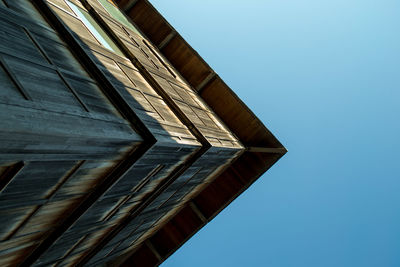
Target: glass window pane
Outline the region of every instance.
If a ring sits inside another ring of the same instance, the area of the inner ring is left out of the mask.
[[[67,3],[68,3],[71,8],[75,13],[88,28],[91,32],[96,38],[103,46],[121,56],[124,56],[122,52],[118,47],[101,27],[87,11],[83,9],[68,1]]]

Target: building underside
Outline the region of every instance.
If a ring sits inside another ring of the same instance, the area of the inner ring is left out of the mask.
[[[222,80],[167,22],[147,0],[116,1],[98,0],[0,0],[0,129],[0,266],[156,266],[162,262],[249,186],[287,152],[282,145]]]

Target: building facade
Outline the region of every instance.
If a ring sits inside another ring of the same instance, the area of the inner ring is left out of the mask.
[[[0,266],[155,266],[164,260],[279,159],[287,151],[221,79],[146,0],[128,1],[86,0],[0,0],[0,138]]]

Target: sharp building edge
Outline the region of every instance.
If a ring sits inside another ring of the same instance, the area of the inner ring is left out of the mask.
[[[284,155],[287,151],[248,108],[147,0],[123,1],[95,0],[0,0],[0,147],[0,266],[157,266],[216,215]]]

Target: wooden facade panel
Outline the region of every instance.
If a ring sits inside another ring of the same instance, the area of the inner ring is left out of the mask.
[[[72,211],[75,207],[81,203],[83,199],[81,195],[76,194],[76,196],[69,196],[62,201],[52,200],[45,203],[41,205],[35,206],[36,212],[32,216],[20,230],[19,234],[23,235],[29,233],[40,234],[40,239],[44,238],[47,233],[54,229],[57,225],[57,223],[61,222],[65,215]]]
[[[89,76],[65,45],[59,40],[58,36],[51,36],[53,37],[45,36],[41,36],[37,34],[33,34],[34,38],[36,39],[43,49],[54,65],[64,70],[75,73],[77,75],[82,76],[89,79]],[[51,38],[57,38],[57,42]]]
[[[1,86],[0,95],[8,99],[8,98],[12,98],[23,99],[24,97],[18,89],[11,78],[7,73],[4,68],[0,65],[0,82]]]
[[[74,138],[66,139],[66,137],[52,137],[52,135],[34,135],[9,132],[0,134],[0,148],[1,146],[0,158],[6,160],[46,160],[56,156],[58,159],[63,160],[76,158],[77,159],[89,159],[112,158],[114,153],[123,153],[133,142],[125,141],[107,141],[103,139],[82,141],[81,138]],[[114,149],[109,146],[114,144]],[[27,140],[21,140],[21,138],[25,138]],[[9,134],[13,134],[12,138]],[[88,142],[92,142],[92,144],[88,144]]]
[[[49,27],[48,23],[46,22],[30,1],[22,0],[2,0],[6,3],[9,8],[18,13],[21,14],[24,19],[27,19],[36,24],[40,24],[43,27]]]
[[[85,40],[87,40],[93,43],[100,45],[99,41],[97,41],[97,40],[85,25],[80,20],[70,13],[65,12],[64,10],[59,8],[59,7],[54,5],[50,5],[54,11],[60,18],[71,30],[74,34]]]
[[[119,81],[119,77],[123,77],[124,80],[129,81],[129,78],[124,76],[116,61],[121,59],[119,57],[115,56],[111,53],[103,48],[104,47],[98,47],[93,45],[90,47],[86,48],[86,51],[91,55],[93,60],[96,62],[97,66],[101,68],[104,72],[107,72],[105,74],[109,75]],[[130,84],[129,82],[126,83]],[[87,44],[90,45],[90,43]]]
[[[13,244],[14,246],[13,248],[5,252],[0,258],[0,265],[3,266],[16,266],[21,259],[22,259],[21,255],[25,255],[23,254],[28,253],[37,245],[33,242],[29,242],[21,241],[21,242],[17,244]]]
[[[209,138],[216,139],[230,140],[228,147],[235,147],[240,148],[241,146],[237,139],[220,120],[217,116],[204,102],[197,93],[188,86],[178,81],[163,77],[157,74],[151,73],[158,83],[165,86],[165,91],[174,101],[183,112],[197,128]],[[223,146],[222,142],[213,142],[213,145],[219,146]]]
[[[165,121],[167,124],[180,125],[183,136],[186,137],[191,136],[190,132],[187,129],[176,116],[168,107],[162,99],[151,87],[132,64],[119,57],[111,58],[111,55],[105,55],[99,52],[100,51],[91,50],[92,56],[96,58],[96,62],[98,66],[104,73],[108,77],[110,81],[135,111],[142,121],[149,127],[152,127],[147,122],[156,122],[161,125],[163,125]],[[167,127],[161,127],[167,135],[168,134]],[[157,135],[157,131],[152,133]],[[143,109],[146,113],[142,113]],[[93,46],[92,49],[97,49]]]
[[[119,37],[121,41],[129,50],[130,51],[137,51],[138,54],[139,52],[139,45],[135,40],[131,38],[128,41],[124,36],[120,36],[122,37]]]
[[[129,35],[127,33],[124,29],[123,26],[118,23],[113,19],[107,16],[105,12],[99,14],[101,14],[101,15],[105,20],[107,24],[116,34],[127,39],[129,39]],[[92,6],[95,7],[96,11],[103,10],[104,10],[101,6],[93,4],[94,3],[99,3],[96,1],[91,1]]]
[[[29,93],[32,97],[33,101],[50,102],[65,106],[66,108],[70,108],[83,110],[83,108],[79,102],[55,70],[38,65],[30,63],[27,61],[9,57],[5,57],[4,59],[10,67],[18,80]]]
[[[189,105],[192,113],[196,114],[195,119],[198,118],[201,122],[198,126],[200,130],[200,128],[205,129],[207,136],[219,139],[230,140],[231,144],[228,146],[240,147],[238,140],[224,124],[220,120],[217,115],[213,112],[199,95],[186,85],[182,84],[178,85],[174,82],[170,81],[171,86],[179,93],[182,99],[184,99],[184,103]],[[193,115],[190,116],[194,117]]]
[[[183,101],[184,102],[191,106],[201,108],[205,108],[205,106],[203,107],[200,106],[198,101],[194,100],[198,98],[199,97],[193,94],[195,93],[190,92],[191,90],[184,89],[184,88],[170,81],[168,83],[177,93]]]
[[[164,119],[160,115],[154,108],[155,104],[147,100],[147,99],[143,93],[139,90],[132,88],[121,88],[121,91],[125,89],[126,94],[124,94],[126,100],[132,99],[128,102],[131,104],[132,108],[145,111],[147,114],[151,114],[151,118],[152,116],[157,121],[161,121]],[[147,120],[152,121],[154,121],[149,118],[145,118],[147,117],[143,116],[143,120]],[[156,97],[156,101],[159,100]]]
[[[140,88],[140,90],[144,93],[155,96],[159,96],[139,72],[131,63],[124,62],[122,63],[117,63],[128,78],[129,76],[129,80],[134,84],[134,88]]]
[[[66,199],[70,199],[83,196],[85,194],[98,183],[101,182],[105,175],[115,166],[118,161],[112,161],[100,160],[92,161],[94,160],[89,160],[84,162],[76,172],[68,178],[68,179],[55,193],[53,199],[54,202],[62,201]]]
[[[157,82],[172,98],[176,100],[183,101],[183,99],[181,96],[167,80],[157,75],[152,76],[154,77]]]
[[[0,251],[3,250],[3,242],[22,236],[29,238],[37,237],[37,233],[47,229],[38,225],[24,232],[20,232],[25,220],[29,220],[29,216],[34,210],[35,206],[44,204],[46,200],[49,191],[56,185],[58,181],[76,162],[69,161],[65,162],[56,161],[58,162],[31,162],[20,171],[0,194],[0,205],[2,209],[0,212],[2,218],[8,218],[8,227],[0,227],[8,230],[5,236],[3,232],[3,239],[0,243]],[[41,222],[43,224],[50,223],[48,219]],[[39,181],[41,186],[37,186]]]
[[[141,64],[146,67],[147,70],[150,70],[154,72],[159,72],[163,74],[164,75],[168,75],[166,71],[163,71],[162,67],[158,63],[154,56],[152,56],[151,52],[147,50],[144,46],[139,44],[138,41],[139,47],[132,46],[130,47],[131,51],[130,52],[139,60]]]
[[[220,130],[222,136],[226,138],[227,137],[233,140],[235,140],[232,135],[229,134],[218,127],[211,118],[212,114],[209,113],[202,109],[194,107],[192,107],[192,109],[194,112],[207,127],[207,128],[216,129]]]
[[[190,136],[191,134],[175,115],[168,107],[162,99],[151,87],[136,70],[136,68],[127,62],[118,63],[112,59],[99,53],[95,53],[99,64],[106,66],[100,68],[107,73],[107,75],[112,82],[115,88],[119,89],[120,94],[124,96],[124,98],[136,112],[136,113],[147,126],[151,127],[147,122],[154,122],[162,125],[166,122],[177,126],[180,125],[181,129],[180,131],[183,132],[184,136]],[[169,133],[166,130],[167,127],[163,127],[165,133]],[[157,134],[157,131],[152,133]]]
[[[89,193],[103,178],[115,164],[115,162],[107,161],[89,161],[84,164],[80,164],[72,176],[67,176],[68,180],[60,185],[60,180],[65,179],[64,173],[69,174],[70,167],[75,167],[77,162],[65,162],[73,164],[64,169],[56,168],[61,166],[59,161],[55,162],[40,162],[30,163],[30,165],[35,164],[38,166],[38,170],[32,173],[30,169],[25,170],[29,175],[29,179],[38,181],[40,178],[41,183],[48,180],[46,177],[51,177],[52,181],[49,180],[49,187],[41,187],[40,191],[42,192],[41,196],[46,196],[45,200],[38,204],[31,201],[32,205],[36,204],[36,212],[31,215],[25,224],[21,225],[19,230],[15,234],[15,239],[18,240],[19,236],[24,237],[29,237],[33,240],[40,240],[41,236],[45,237],[45,233],[52,230],[55,225],[64,217],[79,205],[85,195]],[[17,179],[26,186],[26,178]],[[54,172],[48,166],[54,166]],[[32,195],[18,190],[25,195]],[[19,253],[27,253],[24,250]],[[0,252],[2,243],[0,241]],[[40,192],[33,195],[34,196],[39,194]],[[47,164],[45,167],[43,164]]]
[[[153,129],[153,131],[158,133],[160,135],[165,135],[167,132],[172,138],[177,138],[179,143],[186,143],[189,145],[197,142],[196,138],[188,132],[186,128],[182,128],[180,125],[176,125],[168,123],[160,124],[156,123],[152,123],[151,126],[149,123],[149,127]]]
[[[184,102],[180,101],[175,102],[178,106],[190,120],[194,125],[198,127],[201,126],[205,126],[205,125],[201,119],[199,117],[193,110],[189,105]]]
[[[74,253],[80,253],[86,250],[95,244],[100,237],[109,229],[117,224],[127,213],[135,207],[146,194],[152,191],[154,187],[164,179],[182,162],[196,150],[190,148],[182,150],[178,148],[157,146],[152,149],[139,160],[124,177],[108,190],[106,194],[97,202],[52,246],[48,252],[43,255],[39,262],[49,264],[62,258],[64,252],[74,246]],[[80,237],[87,235],[84,242],[80,241]],[[170,161],[164,158],[169,155]],[[142,183],[142,187],[137,187]]]
[[[5,54],[14,55],[33,62],[37,62],[43,64],[47,64],[45,59],[26,34],[21,27],[19,27],[8,21],[0,18],[0,33],[2,38],[2,42],[0,42],[0,51]]]
[[[0,253],[6,250],[7,250],[7,246],[4,246],[4,242],[11,231],[13,231],[32,209],[33,205],[29,207],[19,208],[13,208],[9,209],[5,208],[0,211],[1,218],[0,221]]]
[[[35,241],[29,240],[29,237],[22,237],[18,238],[14,238],[9,240],[2,240],[1,242],[0,257],[0,262],[1,266],[7,266],[6,262],[10,261],[9,256],[14,257],[12,256],[17,256],[19,250],[21,250],[25,249],[35,243]],[[11,226],[13,225],[9,225],[7,226]],[[3,218],[6,219],[6,217]]]
[[[92,112],[110,114],[117,116],[121,116],[119,114],[112,104],[108,101],[106,97],[99,89],[95,83],[89,80],[85,80],[64,74],[65,78],[69,84],[77,93],[80,98],[85,104],[91,113]]]
[[[17,105],[7,104],[0,104],[0,116],[3,127],[0,132],[9,133],[19,133],[29,135],[39,135],[50,136],[53,134],[56,139],[60,137],[75,139],[82,138],[90,138],[94,140],[99,140],[103,139],[104,144],[108,142],[116,141],[136,143],[141,141],[141,138],[125,123],[118,121],[110,121],[94,118],[90,116],[82,116],[59,112],[53,112],[33,107],[22,107]],[[86,145],[90,148],[90,142]],[[46,127],[51,124],[52,128]],[[11,121],[9,116],[13,116]],[[74,130],[72,126],[75,126]],[[25,140],[19,140],[22,142]]]
[[[17,18],[14,14],[13,16],[3,16],[0,22],[1,33],[5,35],[4,41],[0,45],[0,52],[5,53],[3,57],[4,62],[9,66],[10,70],[20,84],[31,97],[33,101],[40,101],[46,103],[56,103],[58,107],[64,106],[64,110],[72,109],[81,110],[86,110],[86,106],[82,106],[81,100],[90,102],[91,99],[77,99],[78,96],[69,87],[76,90],[76,86],[71,86],[71,83],[75,85],[82,79],[87,81],[91,79],[54,31],[52,31],[44,21],[36,21],[28,23],[30,17],[26,17],[21,26],[16,25]],[[97,96],[99,101],[93,105],[93,102],[89,103],[92,107],[91,111],[109,114],[113,116],[120,116],[112,107],[110,103],[95,85],[90,86],[88,81],[87,83],[93,94]],[[27,2],[25,9],[16,9],[19,13],[32,6]],[[15,2],[19,7],[24,6],[23,2]],[[56,70],[58,66],[61,71]],[[66,80],[64,76],[69,76]]]
[[[149,72],[153,72],[161,76],[171,80],[182,82],[182,81],[172,69],[170,65],[161,54],[157,52],[156,48],[147,41],[141,35],[135,34],[130,34],[130,39],[135,45],[133,46],[128,44],[128,48],[133,55],[144,65]],[[121,40],[121,36],[116,34],[117,38]],[[126,41],[123,40],[123,43],[126,44]],[[123,35],[122,37],[125,39]]]
[[[141,37],[135,36],[136,41],[139,45],[141,53],[134,53],[137,57],[143,64],[147,65],[148,70],[154,72],[158,73],[165,77],[169,77],[171,79],[175,79],[176,75],[171,71],[171,68],[168,72],[168,66],[162,58],[162,56],[155,52],[154,48],[147,42]]]

